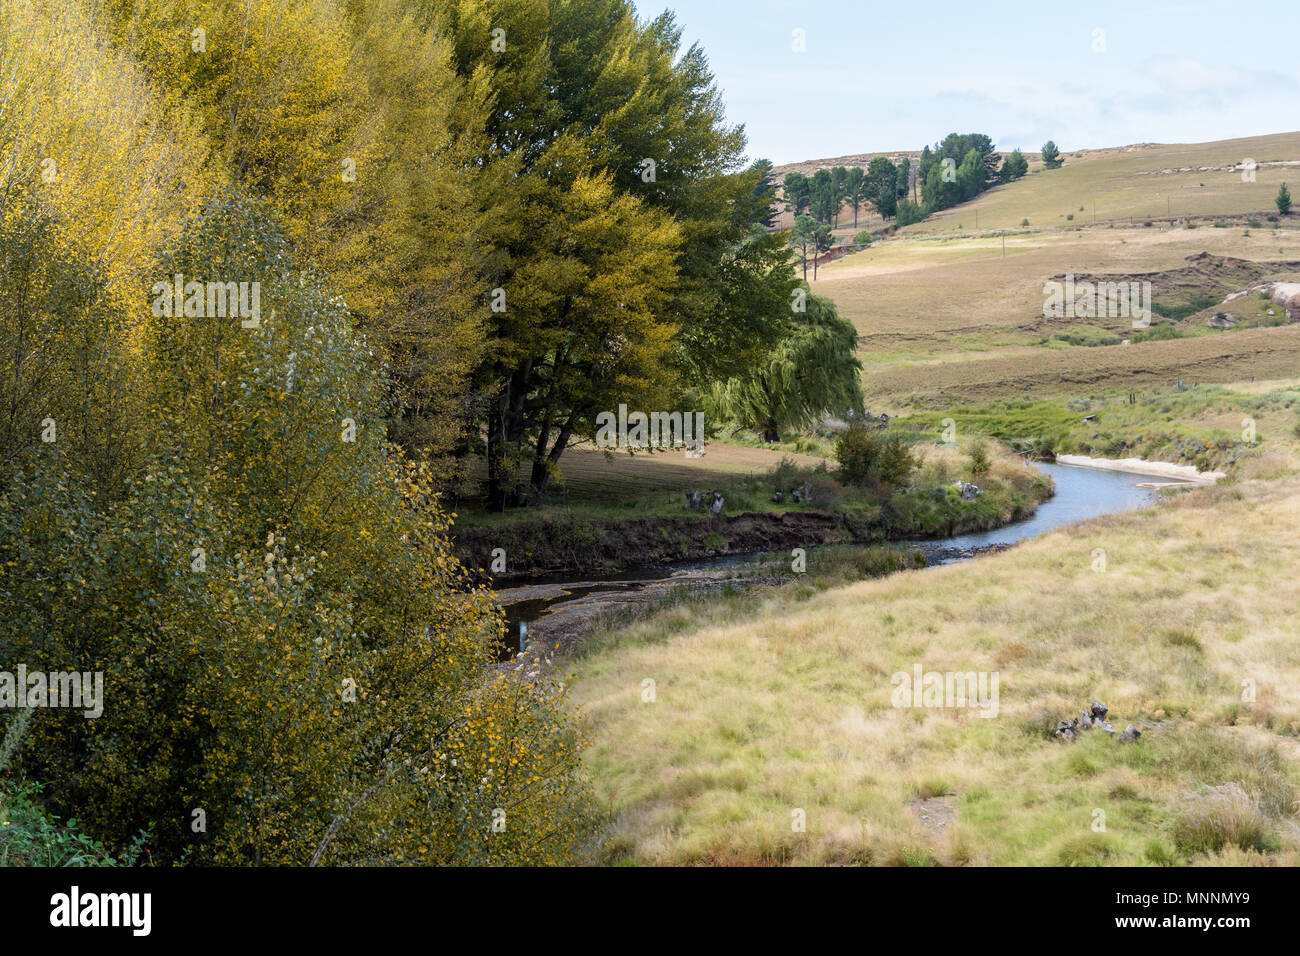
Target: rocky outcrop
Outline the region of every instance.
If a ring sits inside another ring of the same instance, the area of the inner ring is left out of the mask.
[[[1072,741],[1078,739],[1083,733],[1095,729],[1102,730],[1114,738],[1115,732],[1113,724],[1106,719],[1110,709],[1097,700],[1092,700],[1082,713],[1081,717],[1058,721],[1054,735],[1057,740]],[[1129,723],[1117,739],[1122,743],[1130,743],[1136,741],[1142,733]]]

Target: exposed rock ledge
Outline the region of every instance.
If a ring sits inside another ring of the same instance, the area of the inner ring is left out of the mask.
[[[1180,482],[1203,484],[1213,484],[1226,476],[1226,472],[1214,471],[1200,472],[1193,466],[1159,462],[1151,462],[1137,458],[1114,459],[1096,458],[1079,455],[1056,455],[1056,462],[1060,464],[1092,468],[1096,469],[1149,475],[1171,479]]]

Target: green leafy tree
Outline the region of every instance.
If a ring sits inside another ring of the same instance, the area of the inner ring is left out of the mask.
[[[681,48],[681,32],[670,13],[642,23],[623,0],[547,3],[537,0],[426,0],[453,38],[456,71],[466,84],[484,84],[491,98],[484,148],[475,161],[485,175],[483,239],[487,247],[486,290],[502,289],[505,309],[488,314],[488,342],[473,381],[484,397],[489,497],[494,506],[523,503],[545,491],[540,476],[523,496],[516,491],[512,462],[529,459],[536,477],[549,471],[576,430],[586,428],[592,402],[616,398],[632,407],[662,408],[695,385],[741,371],[765,352],[780,326],[728,300],[734,270],[747,264],[733,255],[753,225],[769,219],[773,200],[760,167],[744,166],[744,130],[726,124],[723,105],[702,50]],[[634,258],[636,249],[622,254],[596,234],[603,224],[612,239],[651,238],[637,267],[621,262],[617,276],[606,283],[595,270],[600,256]],[[582,233],[596,241],[588,253],[544,226],[546,216],[562,214],[569,204],[589,215]],[[600,372],[615,373],[608,360],[619,361],[615,380],[590,377],[597,341],[606,343]],[[600,181],[610,183],[608,215],[589,203]],[[495,50],[491,31],[500,29],[508,40]],[[575,183],[586,183],[577,197],[567,196]],[[645,324],[620,325],[629,313]],[[592,329],[574,327],[578,319],[595,323]],[[672,268],[648,265],[669,257]]]
[[[834,247],[835,242],[833,233],[829,224],[817,223],[813,235],[813,243],[816,256],[813,261],[814,269],[814,282],[816,279],[820,256]]]
[[[1059,149],[1054,141],[1048,140],[1041,148],[1041,153],[1045,167],[1048,169],[1055,169],[1060,167],[1063,163]]]
[[[778,442],[783,431],[808,427],[823,415],[860,415],[863,401],[860,385],[861,365],[855,355],[859,335],[851,322],[840,317],[831,300],[808,294],[805,312],[793,312],[788,332],[755,371],[746,377],[731,379],[712,388],[710,408],[718,417],[761,431],[766,441]]]
[[[820,222],[830,224],[836,211],[837,201],[837,193],[835,183],[830,170],[822,169],[816,172],[810,181],[811,199],[811,213]]]
[[[385,438],[387,388],[340,298],[318,272],[300,266],[267,205],[224,192],[211,200],[154,268],[166,287],[174,274],[259,283],[262,314],[257,328],[245,328],[238,316],[188,315],[158,306],[136,329],[131,382],[146,410],[134,423],[146,448],[106,503],[83,460],[76,429],[47,444],[32,436],[0,486],[0,645],[37,669],[103,672],[105,709],[99,720],[60,710],[33,724],[19,769],[35,780],[76,782],[51,791],[50,809],[108,846],[124,846],[151,824],[153,860],[220,864],[551,863],[575,860],[591,829],[578,737],[568,724],[560,688],[492,668],[503,623],[488,594],[470,587],[447,542],[448,521],[423,470],[409,465]],[[491,826],[498,807],[510,807],[510,827],[499,841]],[[94,313],[68,310],[64,320],[95,332]],[[83,280],[67,272],[68,293],[50,301],[76,301]],[[62,377],[77,373],[75,355],[59,351]],[[192,829],[196,806],[205,811],[206,830]]]
[[[859,167],[852,167],[847,170],[844,187],[846,201],[852,206],[854,215],[853,224],[855,231],[858,227],[859,208],[868,200],[867,189],[867,183],[864,171]]]
[[[795,219],[793,226],[789,234],[789,242],[792,249],[798,254],[801,263],[803,279],[806,283],[808,259],[810,251],[816,256],[816,238],[819,225],[811,216],[801,215]]]
[[[783,190],[784,198],[794,216],[798,217],[808,210],[811,202],[811,183],[806,175],[796,172],[786,174],[783,184]]]
[[[896,225],[900,228],[922,221],[931,213],[924,205],[919,205],[908,199],[904,199],[899,203],[896,220]]]
[[[896,188],[898,172],[896,167],[886,156],[875,156],[869,164],[866,173],[868,193],[883,218],[892,218],[896,210]]]
[[[835,454],[840,466],[838,476],[843,484],[871,488],[886,493],[907,481],[916,466],[916,461],[907,445],[896,436],[885,436],[866,428],[860,423],[855,423],[837,440]]]
[[[848,197],[848,178],[849,172],[846,166],[841,166],[832,167],[831,173],[835,199],[835,210],[833,216],[833,226],[838,228],[838,217],[842,208]]]
[[[1010,182],[1023,177],[1028,171],[1028,162],[1018,148],[1008,156],[1003,164],[999,174],[999,179],[1003,182]]]
[[[1275,204],[1280,214],[1284,216],[1289,214],[1291,207],[1291,198],[1286,183],[1282,183],[1275,199]]]

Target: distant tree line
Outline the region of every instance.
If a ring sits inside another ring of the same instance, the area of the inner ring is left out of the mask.
[[[806,264],[808,250],[820,250],[815,224],[824,224],[828,230],[836,228],[845,205],[852,206],[856,230],[860,209],[870,202],[885,220],[893,219],[899,228],[924,219],[934,212],[973,199],[988,188],[1020,179],[1028,173],[1028,162],[1019,148],[1004,157],[995,150],[991,137],[982,133],[950,134],[941,141],[923,149],[917,165],[916,181],[920,184],[920,196],[909,195],[912,173],[910,157],[897,164],[882,156],[874,157],[866,169],[840,166],[819,170],[811,177],[795,172],[785,175],[784,196],[797,221],[791,236],[802,240],[794,245]],[[1041,149],[1045,169],[1058,169],[1064,161],[1056,144],[1049,139]],[[808,218],[808,223],[799,224],[800,217]]]
[[[860,211],[868,204],[874,205],[884,219],[894,217],[899,198],[906,195],[909,186],[911,161],[906,157],[897,166],[886,157],[877,156],[865,168],[840,166],[819,170],[811,177],[793,171],[784,178],[784,197],[796,218],[808,214],[815,221],[836,228],[845,205],[852,207],[854,230],[858,227]]]

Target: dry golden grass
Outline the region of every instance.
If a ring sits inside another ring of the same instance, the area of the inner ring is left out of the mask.
[[[1140,512],[1090,521],[974,562],[898,574],[797,600],[788,594],[768,598],[757,608],[736,602],[670,611],[635,624],[577,663],[577,692],[597,734],[588,759],[615,820],[606,847],[612,858],[647,863],[718,862],[1027,864],[1300,861],[1293,788],[1300,779],[1300,655],[1294,612],[1300,601],[1300,484],[1291,459],[1277,455],[1251,465],[1256,473],[1288,477],[1193,492]],[[1175,840],[1189,792],[1232,784],[1239,786],[1265,821],[1265,854],[1228,845],[1226,858],[1201,854]],[[890,676],[920,663],[928,671],[998,671],[1001,691],[997,717],[983,719],[972,709],[894,708]],[[1146,731],[1137,745],[1121,745],[1097,731],[1070,745],[1047,739],[1042,729],[1078,712],[1093,696],[1107,703],[1119,730],[1130,721]],[[642,702],[646,678],[655,681],[656,701]],[[1255,682],[1256,702],[1241,701],[1246,680]],[[806,833],[791,828],[796,811],[806,814]],[[1106,551],[1106,570],[1095,571],[1097,548]],[[1105,832],[1093,832],[1098,810],[1105,816]]]
[[[1073,214],[1075,223],[1089,222],[1098,221],[1217,215],[1247,212],[1271,213],[1280,182],[1300,182],[1300,132],[1204,143],[1124,147],[1063,154],[1065,165],[1058,170],[1042,170],[1035,164],[1025,179],[987,191],[972,203],[943,211],[907,230],[914,235],[975,228],[977,212],[979,229],[1016,228],[1027,218],[1032,227],[1062,227],[1072,223],[1066,217]],[[1249,157],[1260,164],[1253,182],[1244,182],[1238,165]]]

